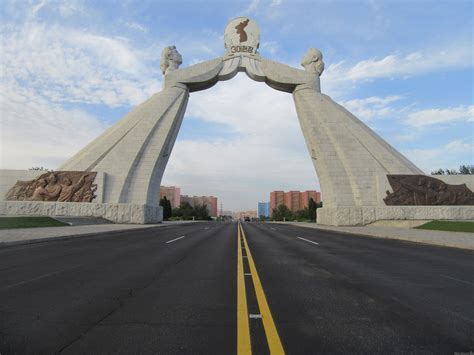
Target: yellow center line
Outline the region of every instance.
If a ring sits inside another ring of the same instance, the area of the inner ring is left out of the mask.
[[[250,338],[250,333],[248,312],[247,303],[243,263],[241,239],[240,224],[238,225],[238,234],[237,277],[237,354],[252,354]]]
[[[251,273],[258,304],[262,318],[263,323],[269,349],[271,354],[283,354],[285,353],[269,307],[258,273],[247,242],[243,228],[239,223],[243,239],[247,257]]]

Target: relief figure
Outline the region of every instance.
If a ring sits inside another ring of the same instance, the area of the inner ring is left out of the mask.
[[[97,184],[93,184],[95,178],[97,174],[96,172],[70,171],[56,171],[42,174],[38,178],[28,181],[17,181],[15,185],[7,192],[5,199],[11,201],[40,201],[77,202],[91,202],[96,197],[94,193],[97,189]]]
[[[465,184],[457,185],[450,185],[438,179],[429,176],[421,175],[387,175],[387,178],[394,192],[386,191],[387,196],[383,199],[386,205],[474,205],[474,194]]]

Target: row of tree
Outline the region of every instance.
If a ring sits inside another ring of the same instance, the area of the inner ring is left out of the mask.
[[[289,221],[316,221],[317,209],[322,207],[322,203],[316,203],[311,197],[307,207],[301,210],[294,212],[291,211],[287,206],[282,204],[273,209],[271,219],[275,221],[284,221],[282,220]]]
[[[163,219],[166,220],[172,219],[187,220],[211,220],[207,206],[208,205],[198,205],[192,206],[187,202],[182,202],[179,207],[173,209],[169,200],[165,197],[160,200],[160,204],[163,208]]]
[[[451,169],[439,169],[430,173],[433,175],[458,175],[462,174],[469,175],[473,175],[474,173],[474,165],[460,165],[459,170]]]

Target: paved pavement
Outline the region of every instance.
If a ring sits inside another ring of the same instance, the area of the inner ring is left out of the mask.
[[[186,353],[229,354],[251,350],[256,354],[283,351],[289,354],[330,353],[443,353],[466,352],[474,349],[473,329],[474,319],[474,268],[472,251],[348,235],[288,225],[244,223],[241,230],[236,223],[209,222],[111,233],[92,237],[4,247],[0,253],[0,354],[63,353],[73,354],[96,353],[124,354],[137,353]]]
[[[292,225],[302,227],[350,234],[355,235],[370,236],[380,238],[401,240],[419,243],[460,248],[474,250],[474,233],[424,230],[409,228],[404,228],[385,226],[370,226],[338,227],[319,225],[314,223],[292,222],[272,222],[272,223]]]
[[[61,239],[68,239],[87,236],[93,236],[101,233],[105,233],[129,231],[136,231],[153,228],[192,223],[201,223],[192,221],[182,221],[180,222],[164,222],[160,224],[137,225],[131,224],[102,224],[78,225],[59,227],[26,228],[4,229],[0,229],[0,247],[17,244],[17,245],[35,243]]]

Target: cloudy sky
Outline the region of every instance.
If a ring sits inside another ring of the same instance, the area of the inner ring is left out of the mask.
[[[149,1],[145,0],[93,1],[2,0],[0,4],[1,60],[0,81],[0,168],[25,169],[36,165],[54,169],[137,105],[162,88],[163,78],[158,67],[163,46],[174,44],[183,56],[183,67],[224,55],[223,32],[227,21],[238,16],[251,16],[261,27],[260,53],[263,57],[299,67],[300,59],[309,47],[317,47],[323,52],[326,69],[321,78],[323,92],[342,104],[427,173],[438,168],[458,168],[460,164],[474,164],[473,41],[473,4],[471,0],[365,1],[352,0],[300,1],[270,0],[234,1]],[[183,194],[216,195],[226,211],[255,209],[257,201],[267,201],[271,190],[315,189],[319,187],[298,123],[291,95],[273,90],[262,83],[254,82],[243,73],[231,80],[221,83],[208,90],[192,94],[184,121],[163,179],[163,184],[181,186]]]

